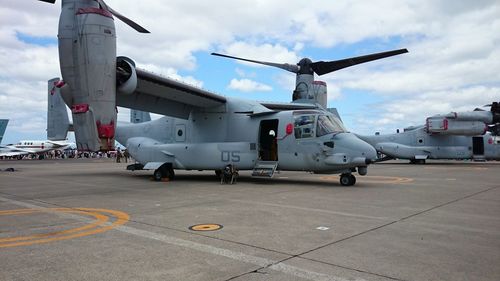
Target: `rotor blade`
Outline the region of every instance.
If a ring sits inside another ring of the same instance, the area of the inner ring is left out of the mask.
[[[141,26],[130,19],[124,16],[118,12],[114,10],[110,7],[102,0],[97,0],[97,1],[101,6],[103,9],[107,10],[122,21],[137,31],[141,33],[150,33],[150,32]]]
[[[312,68],[317,75],[321,75],[336,71],[344,68],[363,63],[384,58],[401,54],[409,52],[407,49],[400,49],[396,50],[378,53],[356,57],[349,58],[340,60],[326,62],[322,61],[315,62],[311,64]]]
[[[54,4],[56,0],[38,0],[40,1],[49,3]]]
[[[247,59],[231,56],[217,53],[211,53],[211,55],[234,59],[249,62],[259,64],[275,67],[286,70],[293,73],[297,73],[299,70],[298,66],[296,65],[289,64],[285,63],[285,64],[276,63],[261,61],[259,61]]]

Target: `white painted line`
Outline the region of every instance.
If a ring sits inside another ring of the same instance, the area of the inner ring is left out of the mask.
[[[242,200],[236,199],[228,199],[228,201],[230,201],[249,204],[253,204],[267,206],[284,208],[300,210],[307,211],[324,213],[337,215],[367,219],[387,220],[391,220],[390,218],[386,217],[379,217],[362,215],[350,213],[343,212],[333,211],[322,209],[303,207],[296,206],[292,205],[278,204],[272,203],[268,203],[253,201]]]
[[[235,260],[271,269],[280,272],[309,280],[332,281],[350,281],[347,279],[307,270],[293,266],[277,261],[265,258],[248,255],[243,253],[191,241],[172,237],[162,234],[139,229],[127,226],[120,226],[113,229],[138,236],[162,242],[168,244],[174,245],[191,249],[202,252],[225,257]],[[9,203],[27,208],[44,210],[49,212],[49,208],[25,202],[0,197],[0,200],[2,200]],[[65,216],[69,216],[73,218],[78,217],[82,220],[87,221],[91,219],[73,214],[60,214]],[[363,279],[354,279],[357,281],[366,281]]]
[[[324,226],[320,226],[315,229],[319,230],[323,230],[322,231],[328,230],[331,228]]]

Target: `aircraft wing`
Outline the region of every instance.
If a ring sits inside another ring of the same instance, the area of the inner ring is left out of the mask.
[[[5,156],[9,157],[12,156],[25,155],[33,152],[25,150],[19,149],[14,149],[7,147],[3,147],[1,148],[0,149],[0,156]]]
[[[48,140],[47,143],[50,143],[55,146],[53,148],[55,149],[68,146],[69,145],[71,144],[65,141],[54,141]]]
[[[120,106],[143,111],[165,115],[179,118],[188,119],[190,112],[194,109],[217,107],[226,103],[226,98],[208,91],[181,82],[173,79],[164,77],[141,69],[135,69],[137,76],[137,86],[132,94],[117,93],[117,106]]]
[[[288,103],[268,102],[261,102],[262,105],[269,109],[274,110],[294,110],[311,109],[315,109],[319,108],[317,106],[313,104],[295,103]]]

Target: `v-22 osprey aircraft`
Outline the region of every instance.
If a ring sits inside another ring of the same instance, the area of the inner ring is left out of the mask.
[[[368,166],[377,156],[373,147],[347,130],[333,109],[327,110],[326,83],[314,80],[314,74],[322,75],[354,65],[405,53],[407,49],[403,49],[332,61],[313,62],[305,57],[296,65],[247,60],[253,62],[280,68],[296,74],[296,85],[292,103],[265,103],[226,97],[136,68],[134,61],[125,57],[116,57],[116,38],[113,15],[120,19],[139,32],[148,33],[146,29],[112,9],[101,0],[62,0],[62,8],[59,25],[59,55],[62,79],[56,86],[65,102],[71,109],[77,146],[79,150],[112,150],[115,139],[126,146],[131,156],[139,162],[131,168],[154,170],[154,179],[173,178],[175,169],[220,171],[228,167],[244,170],[253,170],[253,176],[271,177],[276,170],[310,171],[316,173],[341,173],[340,184],[345,185],[354,185],[356,180],[353,171],[366,176]],[[116,106],[165,115],[166,117],[140,124],[116,125]]]
[[[427,159],[463,159],[486,160],[500,160],[500,102],[492,102],[489,112],[478,108],[473,111],[463,112],[454,112],[432,116],[426,119],[425,125],[405,128],[402,133],[369,136],[357,135],[362,139],[371,144],[386,157],[378,160],[397,158],[402,159],[409,159],[411,164],[424,164]]]

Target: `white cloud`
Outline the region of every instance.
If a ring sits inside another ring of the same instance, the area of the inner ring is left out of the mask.
[[[238,57],[260,61],[272,62],[277,63],[285,63],[296,64],[299,60],[299,58],[294,51],[289,51],[288,48],[279,44],[269,44],[265,43],[260,45],[239,41],[237,41],[229,45],[224,48],[224,53],[230,55]],[[262,65],[238,61],[236,62],[251,66],[258,67]]]
[[[358,132],[364,134],[371,134],[377,131],[388,133],[395,131],[396,127],[402,129],[409,126],[422,125],[425,123],[425,118],[438,114],[443,114],[451,112],[471,111],[476,108],[489,109],[483,106],[492,102],[500,100],[500,87],[473,86],[457,90],[449,90],[430,92],[401,99],[389,99],[388,101],[369,105],[372,110],[367,107],[366,111],[355,113],[354,121],[359,125]]]
[[[268,85],[264,84],[248,79],[232,79],[229,84],[228,87],[230,89],[236,90],[244,92],[264,92],[271,91],[272,87]]]

